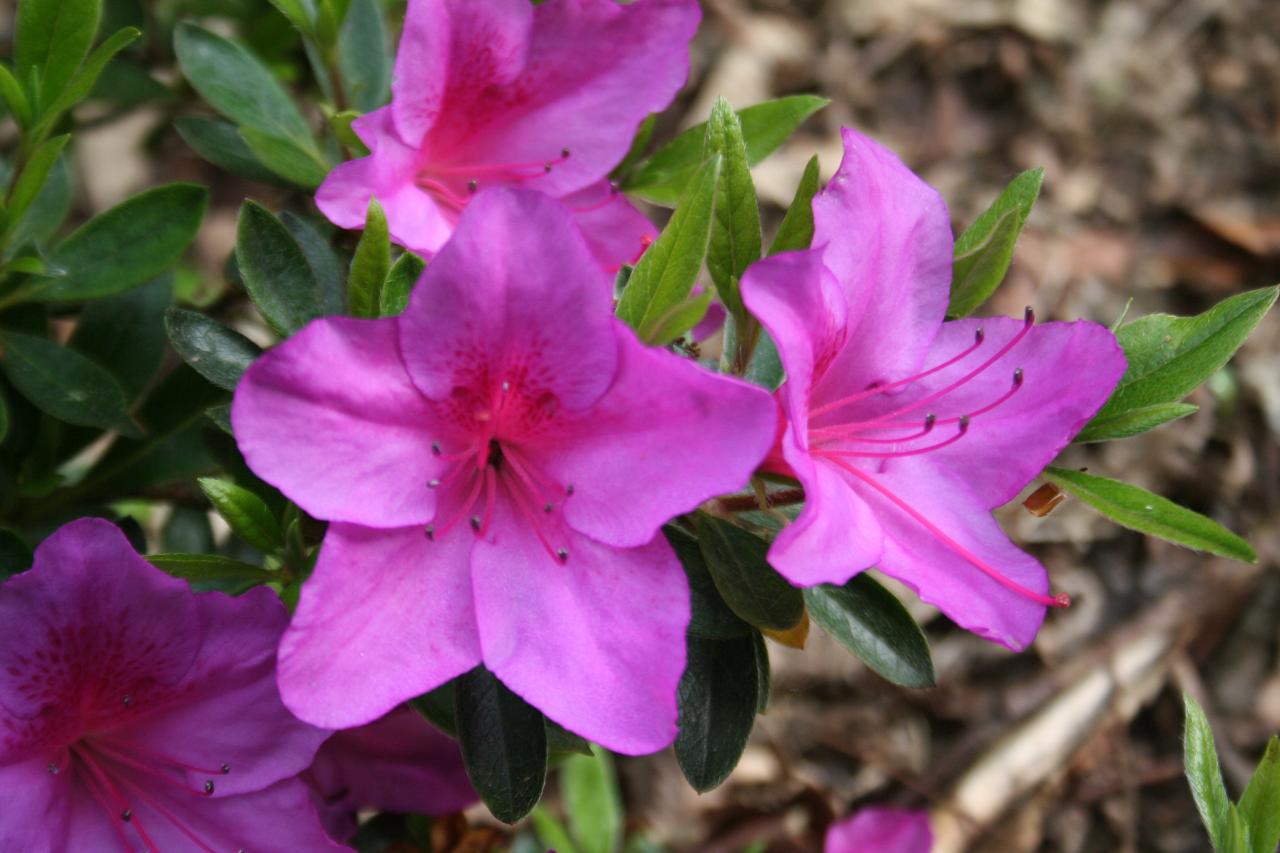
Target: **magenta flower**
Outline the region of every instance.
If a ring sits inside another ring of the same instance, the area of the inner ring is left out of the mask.
[[[521,185],[561,198],[573,210],[599,262],[609,271],[636,259],[656,233],[651,223],[607,183],[606,176],[623,157],[641,121],[668,105],[688,75],[688,46],[701,16],[696,0],[645,0],[625,5],[609,0],[554,0],[535,6],[527,0],[410,0],[396,62],[391,104],[357,120],[353,127],[372,154],[336,167],[317,192],[316,203],[329,219],[343,228],[363,228],[369,198],[376,196],[386,212],[392,237],[403,246],[426,255],[437,252],[455,228],[461,213],[478,189]]]
[[[281,704],[275,681],[275,647],[288,617],[273,592],[259,588],[235,599],[220,593],[198,593],[141,560],[116,526],[100,519],[81,519],[62,527],[37,548],[33,568],[0,586],[0,804],[0,851],[290,851],[340,849],[326,838],[306,786],[298,778],[329,733],[296,721]]]
[[[1043,469],[1106,400],[1125,369],[1125,359],[1111,332],[1090,322],[1033,324],[1033,316],[942,322],[948,302],[953,241],[945,206],[939,196],[882,146],[852,131],[844,130],[845,160],[829,185],[815,200],[815,249],[775,256],[749,269],[742,283],[744,301],[775,339],[788,378],[779,395],[789,423],[767,466],[798,478],[807,499],[801,515],[779,535],[770,552],[770,563],[796,584],[842,583],[871,565],[902,581],[961,626],[1012,648],[1022,648],[1035,636],[1047,606],[1065,604],[1065,596],[1050,597],[1044,567],[1011,543],[991,515]]]
[[[825,840],[824,853],[929,853],[933,846],[933,836],[927,813],[923,811],[882,808],[868,808],[860,811],[852,817],[831,826]]]
[[[311,786],[319,802],[321,815],[332,838],[345,841],[356,832],[356,812],[365,809],[436,816],[460,811],[478,800],[466,776],[458,743],[432,727],[421,715],[408,706],[399,706],[381,719],[361,727],[337,732],[324,743],[304,778]]]
[[[401,317],[369,321],[337,318],[316,321],[257,361],[238,387],[231,413],[236,435],[249,466],[314,516],[333,522],[281,648],[280,685],[286,704],[302,718],[333,729],[360,725],[482,663],[512,690],[565,727],[620,753],[658,750],[673,739],[690,601],[685,576],[659,526],[710,497],[743,486],[772,443],[776,406],[760,389],[709,373],[665,350],[645,348],[612,314],[609,284],[562,204],[538,192],[494,189],[480,194],[462,215],[455,235],[428,267]]]

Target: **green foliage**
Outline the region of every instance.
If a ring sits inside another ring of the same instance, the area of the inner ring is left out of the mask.
[[[862,572],[842,586],[827,584],[806,588],[804,598],[812,620],[881,676],[898,685],[915,688],[932,687],[935,683],[935,675],[928,644],[920,628],[896,597],[867,574]]]
[[[722,164],[713,207],[714,217],[707,252],[707,267],[722,301],[731,314],[740,321],[746,317],[739,290],[740,279],[748,266],[761,257],[762,243],[758,203],[741,124],[738,117],[727,100],[720,98],[715,103],[707,126],[705,147],[707,157],[719,156]]]
[[[391,267],[382,286],[380,312],[381,316],[397,316],[406,308],[413,289],[425,268],[424,260],[411,253],[403,253]]]
[[[1238,813],[1247,827],[1252,844],[1251,853],[1274,853],[1280,843],[1280,736],[1273,735],[1268,742],[1267,747],[1238,804]]]
[[[272,213],[253,201],[246,201],[241,209],[237,229],[236,258],[246,288],[264,318],[282,337],[295,332],[308,322],[324,314],[326,295],[310,265],[302,247],[287,227]]]
[[[611,756],[606,750],[597,749],[593,755],[574,755],[561,764],[560,781],[571,834],[577,843],[576,848],[583,853],[612,853],[619,849],[623,830],[623,807]]]
[[[1255,828],[1261,833],[1270,833],[1277,813],[1274,808],[1257,823],[1251,823],[1229,798],[1222,778],[1212,732],[1204,712],[1190,695],[1184,694],[1185,717],[1184,756],[1185,771],[1197,808],[1208,831],[1214,850],[1218,853],[1251,853],[1263,851],[1274,853],[1275,841],[1268,847],[1255,846],[1252,836]],[[1280,805],[1272,801],[1269,806]]]
[[[389,100],[392,71],[392,55],[389,49],[389,38],[379,0],[352,0],[339,33],[337,46],[338,62],[342,76],[347,104],[360,112],[368,112],[385,104]]]
[[[723,600],[710,573],[697,538],[674,525],[667,525],[662,531],[675,551],[684,569],[689,584],[691,597],[691,621],[687,628],[688,635],[706,639],[724,639],[744,636],[751,632],[750,626],[736,615]]]
[[[263,164],[233,124],[220,119],[192,116],[176,119],[175,127],[185,142],[203,158],[224,171],[262,183],[285,183],[282,178]]]
[[[101,0],[22,0],[17,6],[14,46],[15,75],[20,81],[33,81],[32,99],[50,104],[61,94],[89,52],[101,15]]]
[[[1038,196],[1043,179],[1043,169],[1034,169],[1018,175],[993,203],[957,240],[954,249],[953,271],[950,302],[947,313],[951,317],[965,317],[972,313],[987,300],[1003,280],[1011,262],[1016,242]]]
[[[815,154],[807,163],[792,201],[789,205],[768,252],[769,255],[809,248],[812,242],[815,226],[812,203],[819,189],[820,177],[820,167],[818,159]]]
[[[283,547],[284,541],[279,523],[265,502],[253,492],[222,479],[207,477],[198,479],[199,486],[219,514],[237,535],[262,552],[271,554]]]
[[[711,516],[702,516],[698,523],[699,542],[710,576],[726,604],[738,617],[759,628],[780,631],[795,627],[802,619],[805,607],[803,594],[774,570],[767,562],[768,543],[738,526]]]
[[[754,638],[750,636],[719,640],[699,638],[691,635],[687,639],[687,665],[679,685],[678,733],[674,745],[677,761],[686,779],[699,792],[709,791],[723,782],[738,762],[745,748],[758,708],[760,687]]]
[[[365,226],[351,263],[347,287],[350,312],[357,317],[370,318],[379,316],[382,304],[382,290],[391,266],[391,250],[388,226],[382,207],[376,199],[371,199],[367,211]]]
[[[250,586],[281,581],[279,574],[229,557],[204,553],[169,553],[148,555],[147,559],[151,564],[171,575],[192,582],[214,582],[227,583],[242,589]]]
[[[128,418],[129,399],[120,384],[108,370],[76,352],[42,337],[9,331],[0,331],[0,341],[5,355],[0,365],[11,384],[36,406],[54,417],[71,424],[117,430],[125,434],[136,435],[137,429]]]
[[[244,372],[262,351],[258,346],[237,332],[199,313],[172,307],[165,315],[164,324],[168,337],[174,348],[191,367],[212,384],[232,392]]]

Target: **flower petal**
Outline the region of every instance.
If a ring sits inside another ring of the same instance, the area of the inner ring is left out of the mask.
[[[429,542],[421,527],[379,530],[338,523],[330,525],[313,574],[303,587],[299,606],[280,644],[279,685],[285,704],[301,719],[326,728],[347,728],[371,722],[404,701],[421,694],[474,667],[481,659],[468,572],[468,556],[474,540],[466,531]]]
[[[831,826],[826,837],[824,853],[862,853],[867,850],[879,853],[929,853],[933,846],[933,835],[927,812],[919,810],[905,810],[885,808],[868,808],[860,811],[851,818]]]
[[[814,201],[815,247],[823,247],[824,261],[844,289],[849,304],[847,345],[826,375],[834,387],[815,390],[815,400],[828,399],[916,372],[943,319],[949,298],[953,241],[947,210],[942,198],[883,146],[852,130],[842,129],[845,157],[835,176]]]
[[[472,559],[476,609],[486,666],[512,690],[560,725],[618,753],[645,754],[668,746],[676,734],[676,689],[686,661],[684,633],[691,614],[686,577],[668,542],[660,535],[638,549],[612,548],[566,530],[564,542],[570,556],[563,564],[553,559],[506,503],[500,503],[490,535],[477,543]]]
[[[658,348],[643,347],[628,328],[617,322],[619,367],[614,385],[591,409],[564,418],[530,455],[560,483],[574,485],[574,493],[563,503],[566,520],[578,531],[610,546],[633,547],[648,543],[666,521],[716,495],[741,488],[768,451],[775,434],[776,408],[768,393],[752,385],[705,371],[694,362]]]
[[[408,377],[398,352],[396,321],[326,318],[314,321],[291,338],[264,354],[251,366],[237,388],[231,415],[239,447],[250,467],[314,517],[384,527],[429,522],[435,510],[435,496],[426,484],[444,469],[431,452],[436,418]]]
[[[498,376],[518,380],[527,394],[531,386],[556,396],[560,405],[573,410],[585,408],[602,395],[614,377],[616,360],[609,277],[601,270],[566,207],[543,194],[526,190],[490,190],[479,193],[465,209],[454,236],[425,270],[400,321],[402,355],[415,384],[429,398],[442,401],[458,388],[488,388]]]
[[[876,514],[884,533],[884,552],[877,568],[911,587],[923,601],[935,605],[954,622],[972,632],[1018,651],[1030,644],[1044,618],[1047,606],[1009,588],[978,567],[961,549],[999,575],[1038,596],[1048,595],[1048,574],[1039,562],[1011,542],[982,502],[964,482],[949,476],[919,477],[911,473],[863,474],[879,485],[878,489],[863,482],[857,490]],[[890,493],[914,512],[910,514],[885,494]]]
[[[47,769],[49,758],[36,757],[17,763],[0,765],[0,802],[4,803],[5,819],[0,821],[0,851],[7,853],[59,853],[70,850],[109,850],[119,843],[117,837],[95,809],[88,824],[76,819],[89,809],[96,808],[88,796],[69,776],[52,776]]]
[[[825,583],[843,584],[855,575],[875,564],[883,552],[883,536],[879,522],[869,506],[840,474],[829,466],[809,460],[806,455],[788,453],[787,457],[805,489],[805,505],[799,516],[779,533],[769,551],[769,563],[795,585],[810,586]]]
[[[623,264],[634,264],[657,236],[658,232],[654,224],[607,181],[601,181],[561,199],[569,207],[591,250],[604,270],[615,273]]]

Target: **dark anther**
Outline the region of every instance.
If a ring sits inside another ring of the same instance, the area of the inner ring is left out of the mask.
[[[433,525],[427,525],[424,532],[426,537],[428,541],[434,541],[434,529]]]
[[[544,164],[544,171],[548,173],[553,172],[554,165],[551,161]]]
[[[225,775],[230,773],[231,768],[228,763],[222,763],[220,766],[221,773]]]
[[[975,344],[980,344],[984,341],[985,337],[985,332],[983,327],[978,327],[975,332]]]
[[[489,443],[488,456],[487,454],[486,464],[492,466],[496,469],[500,468],[503,459],[503,455],[501,445],[499,441],[495,439],[491,439]]]
[[[434,478],[429,480],[427,484],[428,488],[433,489],[438,488],[441,484],[441,480]]]
[[[472,179],[467,182],[467,188],[469,193],[474,194],[478,191],[479,187],[477,180]]]
[[[122,702],[123,706],[127,708],[131,706],[133,701],[131,696],[127,694],[123,696]]]
[[[548,501],[544,506],[544,513],[551,514],[554,510],[554,504]]]
[[[1014,387],[1019,387],[1023,381],[1023,368],[1018,368],[1014,370],[1013,379],[1013,383]]]
[[[567,550],[563,548],[556,549],[556,556],[558,560],[562,563],[566,563],[569,557],[569,554]]]
[[[963,435],[968,429],[970,423],[970,419],[967,415],[961,417],[958,422],[958,429],[960,434]]]
[[[204,793],[207,795],[213,795],[215,787],[213,780],[206,780],[204,784]]]
[[[936,414],[931,413],[926,415],[924,422],[924,430],[927,432],[933,429],[937,419]]]
[[[1035,322],[1035,316],[1033,308],[1030,306],[1026,306],[1024,313],[1024,323],[1029,326]]]
[[[125,822],[131,821],[132,815],[132,811],[129,809],[124,809],[121,814],[121,819]]]
[[[442,450],[439,441],[433,442],[431,448],[433,455],[437,456],[441,455]]]
[[[561,156],[562,159],[568,159],[571,154],[570,148],[567,147],[563,148],[562,147]]]
[[[575,488],[571,483],[565,487],[565,491],[567,496],[571,496],[574,494]]]
[[[470,524],[473,529],[478,532],[481,528],[482,522],[481,518],[478,516],[472,516],[470,520]]]

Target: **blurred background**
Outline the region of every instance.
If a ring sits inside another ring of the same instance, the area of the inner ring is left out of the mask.
[[[909,598],[930,637],[939,678],[936,690],[906,691],[883,682],[814,629],[803,653],[771,644],[774,695],[739,768],[723,787],[700,797],[685,784],[670,753],[618,763],[629,824],[670,849],[684,851],[816,851],[829,821],[871,803],[931,809],[941,851],[1197,851],[1209,848],[1181,772],[1182,690],[1200,699],[1215,727],[1229,790],[1239,794],[1269,734],[1280,730],[1280,575],[1280,314],[1272,313],[1229,366],[1191,398],[1199,413],[1136,439],[1069,451],[1064,463],[1134,482],[1199,511],[1246,535],[1262,558],[1256,567],[1200,555],[1122,530],[1070,501],[1037,519],[1015,502],[999,513],[1011,535],[1041,558],[1076,605],[1052,615],[1032,650],[1018,656],[959,631]],[[1029,303],[1041,318],[1117,321],[1131,298],[1130,319],[1154,312],[1197,313],[1235,292],[1280,282],[1280,2],[1262,0],[704,0],[705,21],[694,47],[691,83],[658,132],[665,135],[705,119],[717,94],[741,107],[784,94],[818,92],[833,102],[755,172],[768,227],[777,222],[810,155],[819,153],[824,178],[840,163],[839,126],[855,126],[883,141],[944,194],[959,232],[1018,171],[1044,166],[1044,190],[1019,243],[1009,280],[982,313],[1018,314]],[[102,33],[140,20],[147,37],[105,76],[93,103],[81,112],[75,155],[76,216],[85,217],[161,180],[193,180],[213,185],[213,203],[178,286],[189,303],[249,312],[222,275],[244,197],[280,206],[290,191],[232,179],[195,156],[171,127],[196,101],[174,70],[168,27],[181,16],[234,7],[254,48],[287,79],[307,73],[287,23],[262,0],[110,0]],[[0,35],[10,31],[13,0],[0,0]]]

